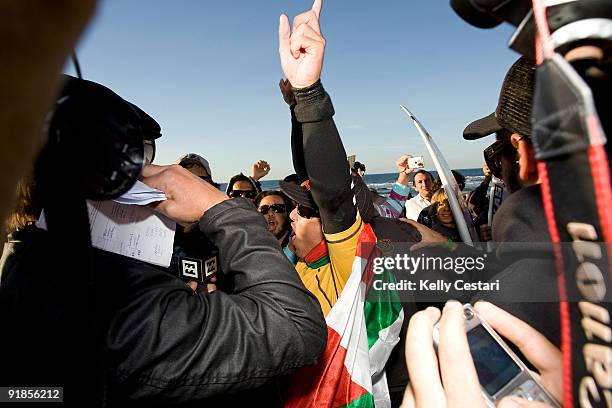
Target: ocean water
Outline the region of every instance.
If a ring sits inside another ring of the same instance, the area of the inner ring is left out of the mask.
[[[368,186],[375,189],[381,195],[385,196],[389,194],[397,178],[397,173],[382,173],[380,174],[366,174],[364,178],[365,181]],[[466,184],[464,192],[468,192],[474,190],[484,179],[484,175],[481,168],[473,168],[469,169],[454,169],[466,177]],[[279,190],[279,180],[264,180],[261,181],[263,191],[264,190]],[[225,191],[227,183],[223,183],[220,187],[221,191]],[[438,175],[436,171],[430,171],[434,176]]]

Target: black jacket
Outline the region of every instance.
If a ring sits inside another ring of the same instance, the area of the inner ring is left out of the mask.
[[[193,293],[182,281],[160,268],[131,259],[95,250],[93,257],[95,284],[89,296],[95,299],[93,310],[88,311],[98,334],[94,342],[98,354],[86,355],[77,353],[79,341],[84,340],[86,321],[75,321],[80,305],[73,303],[72,292],[66,289],[78,276],[63,277],[60,262],[70,262],[69,242],[65,253],[57,254],[50,250],[50,233],[40,230],[29,231],[25,240],[13,242],[3,264],[0,292],[0,348],[3,352],[0,385],[64,385],[65,401],[75,401],[79,386],[86,386],[96,379],[74,371],[75,361],[91,360],[98,366],[104,397],[111,405],[124,405],[129,401],[145,405],[196,402],[201,406],[228,404],[247,395],[239,393],[260,387],[275,378],[316,362],[326,343],[326,326],[317,301],[303,286],[293,267],[280,250],[274,237],[267,232],[262,218],[245,198],[226,201],[211,208],[200,221],[199,227],[219,249],[220,264],[233,293]],[[82,291],[90,290],[83,284]]]
[[[560,344],[559,297],[554,255],[543,206],[540,185],[533,185],[514,192],[503,203],[494,218],[492,229],[493,241],[497,242],[496,253],[497,257],[506,267],[492,278],[491,281],[500,280],[500,291],[484,292],[477,295],[472,301],[485,300],[494,303],[526,322],[546,336],[555,346]]]

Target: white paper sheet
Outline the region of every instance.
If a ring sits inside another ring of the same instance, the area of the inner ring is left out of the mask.
[[[89,215],[92,245],[97,248],[157,265],[169,267],[173,250],[173,243],[176,226],[175,222],[149,208],[138,205],[128,205],[117,203],[113,201],[87,201]]]

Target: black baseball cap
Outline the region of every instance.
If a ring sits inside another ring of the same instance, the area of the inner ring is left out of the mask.
[[[310,188],[310,184],[309,180],[305,180],[301,185],[297,185],[291,182],[281,181],[279,182],[280,190],[287,195],[290,199],[303,206],[316,210],[318,210],[318,207],[315,202],[312,196]]]
[[[358,210],[362,218],[365,222],[369,222],[376,214],[371,192],[361,177],[354,175],[352,177],[352,189]],[[310,183],[308,180],[299,185],[289,182],[279,181],[280,190],[284,193],[291,199],[299,204],[312,209],[319,210],[313,198],[310,187]]]
[[[531,125],[531,119],[534,88],[535,62],[522,56],[511,67],[505,77],[500,93],[497,107],[494,113],[470,123],[463,131],[463,138],[467,140],[476,140],[504,129],[525,136],[531,136],[532,132]]]

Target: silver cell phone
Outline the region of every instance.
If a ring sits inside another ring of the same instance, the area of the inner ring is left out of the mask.
[[[497,402],[507,396],[516,396],[531,401],[543,402],[557,408],[561,408],[560,404],[548,393],[539,381],[528,368],[500,337],[476,312],[470,304],[464,305],[465,327],[468,341],[474,363],[481,386],[483,396],[488,407],[495,408]],[[439,322],[434,327],[433,335],[434,343],[437,349],[439,338]]]
[[[408,167],[409,169],[413,169],[424,168],[424,161],[423,156],[417,156],[415,157],[410,157],[408,160]]]

